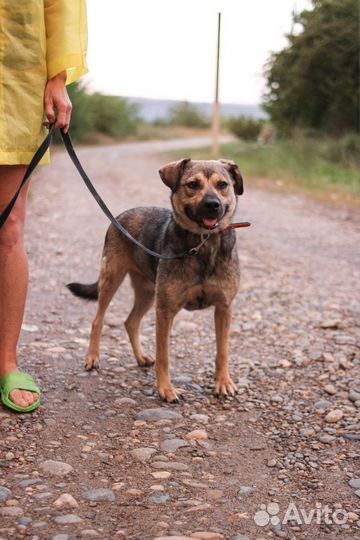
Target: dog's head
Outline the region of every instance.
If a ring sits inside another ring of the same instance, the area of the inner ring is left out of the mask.
[[[236,208],[237,196],[243,194],[243,180],[239,168],[233,161],[224,159],[208,161],[194,161],[190,159],[185,159],[170,163],[162,167],[159,172],[161,179],[172,191],[171,199],[176,221],[183,228],[197,234],[201,234],[206,232],[222,230],[229,226]]]

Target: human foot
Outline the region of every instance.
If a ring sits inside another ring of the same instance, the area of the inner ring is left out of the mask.
[[[3,404],[9,408],[18,412],[29,412],[39,407],[40,403],[40,390],[36,385],[34,381],[30,375],[17,371],[13,371],[0,378],[0,385],[1,397]]]

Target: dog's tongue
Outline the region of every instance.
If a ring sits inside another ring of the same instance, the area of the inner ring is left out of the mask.
[[[217,224],[217,219],[205,219],[204,217],[203,221],[204,225],[209,228],[215,227]]]

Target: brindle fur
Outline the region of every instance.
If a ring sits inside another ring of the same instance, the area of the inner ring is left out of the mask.
[[[225,231],[232,219],[236,206],[236,199],[243,191],[243,182],[238,166],[229,160],[209,161],[193,161],[185,159],[164,166],[159,172],[163,181],[171,190],[172,211],[163,208],[147,207],[134,208],[121,214],[117,219],[140,242],[154,251],[166,255],[178,254],[199,245],[202,234],[210,233],[210,237],[195,256],[172,260],[160,260],[146,254],[110,225],[106,235],[98,283],[90,285],[74,283],[67,285],[73,293],[84,298],[98,299],[98,308],[92,327],[86,366],[88,370],[99,367],[99,345],[104,316],[110,301],[125,277],[128,273],[134,290],[134,305],[125,325],[137,361],[140,366],[151,366],[155,360],[144,352],[140,340],[141,319],[156,301],[156,373],[159,393],[162,399],[171,402],[178,400],[178,391],[173,387],[169,375],[169,338],[174,318],[181,309],[194,310],[215,306],[215,327],[217,348],[215,378],[216,393],[222,395],[234,394],[237,389],[228,372],[228,337],[231,319],[231,305],[239,286],[239,268],[235,234],[233,230]],[[201,219],[208,217],[209,212],[219,218],[219,226],[209,232]],[[189,182],[197,182],[197,188],[193,190]],[[208,210],[210,204],[220,206],[215,209]]]

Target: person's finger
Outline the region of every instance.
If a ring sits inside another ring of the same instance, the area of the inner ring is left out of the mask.
[[[66,118],[66,124],[64,127],[64,133],[67,133],[69,129],[71,120],[72,110],[72,106],[71,102],[69,102],[67,107]]]
[[[68,102],[66,103],[62,103],[58,110],[58,116],[56,126],[57,128],[61,128],[64,130],[65,134],[69,128],[70,121],[71,115],[71,104],[72,103]]]
[[[51,124],[52,123],[55,121],[55,113],[53,100],[50,98],[45,97],[44,103],[45,109],[45,114]]]

